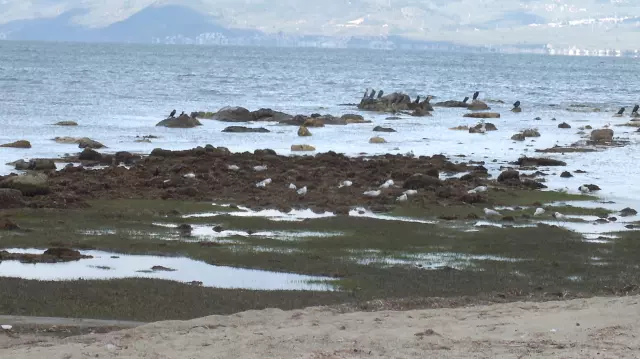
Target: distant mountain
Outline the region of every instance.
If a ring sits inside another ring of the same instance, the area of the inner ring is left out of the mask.
[[[245,38],[240,43],[251,43],[250,37],[267,37],[273,39],[283,36],[301,37],[314,36],[321,38],[373,38],[395,36],[422,41],[455,43],[461,46],[491,47],[496,46],[539,48],[544,46],[631,50],[640,48],[637,37],[640,26],[640,1],[622,0],[492,0],[488,1],[468,0],[334,0],[310,1],[290,0],[24,0],[0,0],[0,38],[17,39],[92,39],[82,41],[106,41],[188,43],[223,43],[232,38]]]

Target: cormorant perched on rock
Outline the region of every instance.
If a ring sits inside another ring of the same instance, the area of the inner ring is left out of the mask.
[[[175,108],[170,114],[169,117],[172,118],[175,116],[176,112]]]
[[[517,101],[513,104],[514,109],[515,108],[519,108],[521,103],[519,100]]]
[[[619,111],[618,110],[617,115],[622,115],[624,113],[625,109],[625,107],[621,107]]]
[[[633,108],[632,110],[632,114],[637,114],[639,109],[640,109],[640,105],[636,104]]]
[[[478,96],[479,98],[479,91],[477,91],[473,94],[473,98],[472,98],[474,101],[477,100]]]
[[[365,91],[363,98],[364,99],[366,99],[368,97],[368,93],[369,89],[367,88]]]
[[[462,102],[466,104],[469,99],[468,95],[467,97],[464,98]]]
[[[384,90],[379,90],[378,94],[377,95],[377,99],[380,99],[382,96],[384,92],[382,91]]]
[[[181,116],[185,115],[185,113],[183,110],[180,115]]]
[[[376,93],[375,89],[372,89],[372,90],[369,96],[369,99],[373,99]]]
[[[420,97],[419,94],[414,102],[414,104],[418,104],[420,100]]]

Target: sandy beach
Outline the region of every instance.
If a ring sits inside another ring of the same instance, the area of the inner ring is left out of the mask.
[[[638,358],[640,354],[640,340],[637,334],[640,329],[639,296],[614,298],[608,297],[541,303],[516,302],[505,304],[449,309],[341,313],[334,309],[319,307],[290,311],[272,309],[244,312],[228,316],[213,316],[187,321],[170,321],[153,323],[117,332],[60,339],[0,335],[0,356],[4,358],[26,359],[34,358],[104,358],[324,358]]]

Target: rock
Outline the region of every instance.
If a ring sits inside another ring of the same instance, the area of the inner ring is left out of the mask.
[[[47,182],[48,179],[46,175],[42,174],[27,174],[23,175],[6,177],[0,184],[0,188],[6,188],[18,190],[25,196],[31,196],[47,194],[51,191]]]
[[[566,166],[566,162],[548,158],[534,158],[525,156],[520,158],[515,162],[513,164],[521,166]]]
[[[519,107],[513,107],[511,111],[515,113],[521,113],[522,111],[523,110]]]
[[[453,100],[447,100],[449,101],[439,102],[434,104],[433,106],[439,107],[458,108],[468,108],[470,104],[461,101]]]
[[[472,113],[467,113],[463,115],[463,117],[472,118],[484,118],[482,119],[489,118],[500,118],[500,114],[499,113],[489,112],[476,112]]]
[[[479,100],[474,100],[468,107],[469,110],[475,111],[486,110],[490,110],[490,107],[485,103]]]
[[[518,141],[524,141],[526,138],[523,133],[516,133],[518,134],[514,134],[511,138],[511,140]]]
[[[136,161],[142,158],[138,155],[134,155],[129,152],[125,151],[120,151],[115,153],[115,160],[116,164],[118,164],[123,163],[127,165],[132,164]]]
[[[521,181],[521,185],[530,189],[536,190],[537,189],[543,189],[548,187],[539,182],[529,179],[524,179],[522,180]]]
[[[287,120],[293,117],[289,114],[277,111],[267,108],[261,108],[261,109],[251,112],[252,117],[253,115],[253,120],[258,121],[264,121],[279,122]]]
[[[325,125],[323,119],[318,117],[314,117],[304,120],[303,125],[305,127],[324,127]]]
[[[303,144],[299,145],[291,145],[291,151],[315,151],[316,149],[314,146]]]
[[[483,133],[482,129],[484,124],[484,131],[495,131],[498,129],[497,128],[494,124],[490,123],[486,123],[482,124],[478,124],[474,126],[469,128],[469,133]]]
[[[414,174],[404,181],[403,188],[406,189],[411,189],[415,190],[428,188],[439,187],[442,185],[442,181],[439,178],[423,174],[418,173]]]
[[[20,227],[8,218],[0,218],[0,231],[18,230]]]
[[[23,198],[22,194],[19,190],[7,188],[0,188],[0,209],[20,208],[25,206],[26,204]]]
[[[518,171],[514,170],[508,170],[501,172],[497,179],[498,182],[504,182],[512,180],[520,180],[520,175]]]
[[[591,141],[598,142],[608,142],[612,141],[614,133],[613,130],[609,129],[598,129],[592,131],[590,136],[591,140]]]
[[[378,132],[398,132],[392,128],[388,128],[380,126],[375,126],[377,127],[374,127],[373,131]]]
[[[48,248],[43,254],[43,256],[51,256],[63,261],[71,261],[78,260],[82,258],[93,258],[89,256],[83,256],[79,251],[68,248]]]
[[[4,250],[0,251],[0,261],[5,260],[16,260],[25,263],[52,263],[68,261],[74,261],[86,258],[94,258],[91,256],[83,255],[78,251],[66,248],[50,248],[42,254],[16,253],[11,253]]]
[[[566,129],[570,129],[571,127],[570,125],[565,122],[564,122],[560,124],[559,123],[558,128]]]
[[[0,146],[0,147],[11,148],[18,148],[27,149],[32,147],[29,141],[23,140],[19,140],[14,142],[1,145]]]
[[[365,120],[362,115],[354,114],[345,114],[340,117],[341,121],[342,119],[346,124],[357,123],[367,123],[371,121],[365,121]]]
[[[21,160],[15,161],[13,164],[15,165],[15,169],[20,170],[45,171],[50,170],[54,170],[57,168],[54,161],[50,159],[32,159],[28,162]]]
[[[583,186],[587,187],[590,192],[598,191],[602,189],[598,186],[594,184],[584,184]]]
[[[78,146],[80,148],[85,148],[98,149],[106,147],[101,143],[99,142],[86,137],[84,137],[77,140]]]
[[[78,123],[77,123],[73,121],[61,121],[56,123],[53,125],[62,126],[78,126]]]
[[[431,114],[427,109],[423,108],[416,108],[410,115],[414,117],[418,117],[431,116]]]
[[[635,210],[629,207],[626,207],[620,211],[620,215],[621,217],[625,217],[634,216],[638,214],[639,213]]]
[[[562,178],[570,178],[574,176],[569,172],[567,171],[563,171],[560,176]]]
[[[537,129],[527,129],[523,131],[522,132],[523,136],[526,137],[539,137],[541,136]]]
[[[383,138],[379,136],[375,136],[375,137],[370,138],[369,143],[374,144],[380,144],[387,143],[387,141]]]
[[[588,129],[592,129],[592,126],[591,125],[587,125],[583,128]]]
[[[222,130],[222,132],[231,133],[268,133],[271,132],[267,129],[261,127],[257,128],[252,128],[241,126],[229,126]]]
[[[246,122],[253,121],[254,117],[252,113],[247,109],[242,107],[224,107],[219,110],[211,119],[226,122]]]
[[[190,116],[185,114],[178,117],[171,118],[171,117],[161,121],[156,124],[156,126],[161,126],[171,128],[191,128],[196,127],[202,125],[198,119],[190,117]]]
[[[312,135],[308,128],[305,126],[300,126],[297,133],[300,137],[310,136]]]
[[[90,148],[86,148],[79,154],[78,159],[82,161],[100,161],[102,158],[102,154]]]
[[[81,138],[70,137],[66,136],[64,137],[56,137],[53,139],[56,143],[65,144],[77,144],[80,139]]]

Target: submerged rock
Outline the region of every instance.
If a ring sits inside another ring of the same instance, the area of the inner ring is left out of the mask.
[[[565,122],[562,122],[562,123],[558,125],[558,128],[566,129],[570,129],[571,127],[570,125]]]
[[[558,160],[547,158],[534,158],[525,156],[518,159],[514,164],[521,166],[566,166],[566,162]]]
[[[380,144],[387,143],[387,141],[383,138],[379,136],[376,136],[369,139],[369,143],[374,144]]]
[[[161,126],[171,128],[191,128],[203,125],[196,119],[185,114],[178,117],[171,117],[161,121],[156,124],[156,126]]]
[[[261,127],[257,128],[252,128],[241,126],[229,126],[222,130],[222,132],[231,133],[268,133],[271,132],[267,129]]]
[[[302,144],[298,145],[291,145],[291,151],[315,151],[316,149],[315,147],[310,145],[305,144]]]
[[[61,121],[56,123],[53,125],[62,126],[78,126],[78,123],[73,121]]]
[[[463,115],[463,117],[472,118],[500,118],[500,114],[499,113],[489,112],[475,112],[473,113],[467,113]]]
[[[634,216],[638,214],[639,213],[635,210],[629,207],[626,207],[620,211],[620,215],[621,217],[625,217]]]
[[[19,140],[14,142],[0,145],[0,147],[11,148],[18,148],[27,149],[32,147],[29,141],[25,140]]]
[[[388,128],[380,126],[375,126],[377,127],[374,127],[373,131],[378,132],[395,132],[397,131],[392,128]]]

